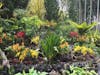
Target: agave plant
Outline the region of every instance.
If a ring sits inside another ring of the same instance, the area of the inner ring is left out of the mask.
[[[97,23],[95,22],[90,23],[92,24],[86,24],[88,23],[84,22],[80,24],[77,23],[72,21],[69,21],[69,23],[73,26],[78,29],[79,34],[81,35],[85,34],[85,33],[93,28]]]

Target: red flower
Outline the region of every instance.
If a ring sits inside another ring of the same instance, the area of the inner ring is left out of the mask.
[[[18,38],[24,38],[25,34],[25,32],[21,31],[16,34]]]
[[[70,32],[70,37],[78,37],[78,33],[76,32]]]

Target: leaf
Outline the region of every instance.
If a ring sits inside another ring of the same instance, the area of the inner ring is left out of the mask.
[[[98,23],[94,22],[88,25],[86,22],[84,22],[80,24],[77,23],[72,21],[69,21],[70,25],[71,25],[78,29],[78,30],[81,35],[84,34],[91,29]]]
[[[94,22],[88,25],[89,27],[88,26],[89,30],[93,28],[93,27],[97,25],[97,22]]]
[[[38,74],[40,75],[47,75],[49,73],[43,72],[41,73]]]
[[[60,44],[60,39],[57,35],[53,34],[51,34],[49,35],[44,39],[46,40],[42,40],[41,45],[43,50],[43,54],[49,59],[53,58],[57,53],[58,52],[60,51],[55,48],[53,47],[58,47]],[[54,50],[56,49],[56,51]]]
[[[20,73],[16,73],[18,74],[14,74],[17,75],[23,75]]]
[[[93,70],[89,71],[93,74],[91,75],[99,75]]]
[[[70,75],[71,74],[68,70],[66,71],[67,75]]]
[[[2,4],[4,3],[0,2],[0,8],[4,5]]]
[[[35,70],[32,75],[38,75],[38,72]]]
[[[25,71],[23,69],[23,75],[26,75]]]
[[[33,73],[34,72],[34,68],[30,68],[32,69],[29,69],[29,73]]]
[[[78,24],[77,23],[70,20],[68,22],[72,25],[73,25],[77,26]]]
[[[3,29],[3,27],[0,27],[0,33],[2,33]]]

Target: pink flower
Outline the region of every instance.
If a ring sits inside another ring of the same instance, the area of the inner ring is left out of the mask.
[[[18,38],[24,38],[25,36],[25,32],[21,31],[16,34]]]

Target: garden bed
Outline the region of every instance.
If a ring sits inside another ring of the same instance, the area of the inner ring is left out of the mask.
[[[19,58],[15,58],[13,59],[9,59],[10,65],[11,65],[11,69],[10,70],[12,74],[11,75],[13,75],[20,72],[24,72],[22,71],[25,70],[25,72],[29,72],[29,69],[33,67],[34,67],[34,69],[39,71],[42,72],[46,72],[50,75],[66,75],[65,72],[66,70],[70,69],[70,66],[82,67],[80,68],[84,67],[88,70],[95,70],[97,73],[99,71],[98,64],[97,62],[96,64],[96,60],[91,60],[93,59],[89,60],[81,61],[76,60],[72,61],[62,62],[60,60],[55,62],[52,61],[51,64],[48,60],[48,62],[44,60],[41,58],[42,61],[39,60],[41,59],[36,60],[38,59],[34,59],[26,58],[22,63],[17,59]],[[0,71],[1,75],[10,75],[9,73],[9,69],[6,67],[5,67],[1,70]]]
[[[99,64],[100,62],[98,58],[100,57],[100,32],[96,30],[95,32],[94,28],[96,24],[97,26],[97,23],[95,22],[87,23],[89,22],[77,23],[70,20],[67,20],[67,17],[64,21],[60,19],[56,20],[56,19],[53,21],[45,18],[43,19],[41,14],[29,16],[24,15],[26,11],[25,11],[23,15],[23,17],[20,13],[21,16],[18,15],[14,16],[13,17],[8,19],[0,18],[0,56],[1,54],[0,60],[0,64],[2,64],[0,70],[0,75],[14,75],[18,74],[22,75],[22,73],[25,75],[25,71],[26,73],[26,75],[31,72],[32,75],[37,73],[37,75],[40,75],[45,72],[46,74],[42,74],[44,75],[48,74],[51,75],[76,75],[80,73],[84,75],[98,75],[95,73],[99,73],[100,66]],[[48,18],[53,16],[46,14],[46,17],[49,16]],[[48,3],[49,0],[47,1],[47,5]],[[2,4],[1,2],[1,6],[2,8]],[[20,10],[16,10],[16,12],[18,11]],[[25,10],[21,10],[22,12]],[[4,64],[4,60],[6,61]],[[10,67],[7,66],[10,65]],[[62,13],[61,14],[63,17]]]

